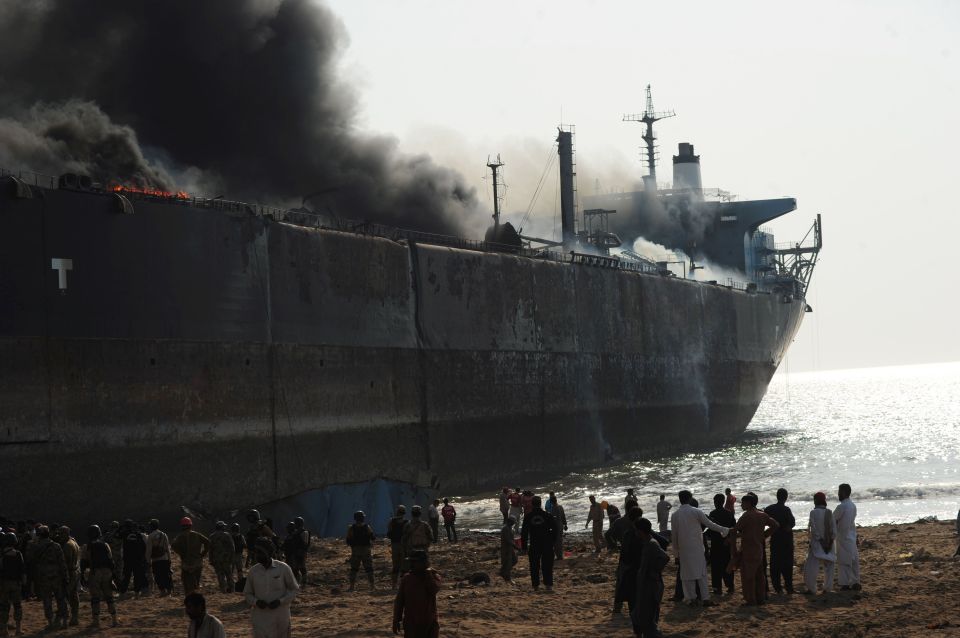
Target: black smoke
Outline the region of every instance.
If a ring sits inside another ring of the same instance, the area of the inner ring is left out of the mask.
[[[372,220],[437,232],[458,232],[478,210],[475,194],[458,173],[435,164],[429,157],[401,154],[394,138],[360,133],[355,126],[357,99],[348,82],[337,76],[336,61],[347,40],[341,24],[328,8],[309,0],[99,0],[95,2],[6,0],[0,8],[0,160],[34,162],[40,166],[11,166],[46,171],[84,167],[99,181],[120,180],[170,189],[187,175],[202,188],[219,189],[230,198],[275,203],[299,201],[303,195],[318,193],[306,205],[346,217]]]

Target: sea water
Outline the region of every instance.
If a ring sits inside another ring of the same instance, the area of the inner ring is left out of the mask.
[[[712,497],[728,487],[739,496],[751,490],[759,495],[761,506],[774,502],[777,488],[785,487],[799,527],[805,527],[814,492],[826,492],[831,509],[837,502],[837,485],[851,483],[859,525],[911,522],[929,516],[953,520],[960,509],[960,363],[923,365],[775,375],[763,401],[746,432],[728,444],[712,450],[618,464],[570,473],[550,483],[520,486],[543,496],[554,490],[564,507],[571,531],[584,527],[591,493],[622,508],[626,488],[633,487],[646,516],[655,520],[655,505],[661,493],[676,506],[678,490],[690,489],[705,511],[713,508]],[[458,520],[468,528],[491,531],[501,525],[498,499],[492,494],[458,499]]]

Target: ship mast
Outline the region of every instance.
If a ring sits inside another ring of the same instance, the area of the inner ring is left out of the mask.
[[[645,131],[642,137],[646,144],[646,162],[650,181],[654,190],[656,189],[656,163],[657,155],[655,142],[656,138],[653,131],[653,124],[660,120],[676,116],[673,110],[657,112],[654,110],[650,84],[646,88],[646,110],[640,114],[630,114],[624,115],[622,121],[638,122],[646,125]]]

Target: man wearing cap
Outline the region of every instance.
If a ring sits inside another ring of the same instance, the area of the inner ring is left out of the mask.
[[[824,593],[832,591],[834,575],[834,568],[837,558],[834,546],[837,534],[837,527],[832,512],[828,509],[826,495],[822,492],[817,492],[814,496],[814,508],[810,514],[808,526],[809,530],[809,545],[808,554],[804,567],[804,578],[807,594],[815,594],[817,590],[817,580],[821,565],[824,571],[823,588]]]
[[[838,495],[839,503],[833,513],[837,528],[837,560],[838,582],[841,588],[845,590],[852,589],[861,590],[859,562],[859,553],[857,545],[857,534],[855,524],[857,509],[851,498],[851,488],[849,484],[844,483],[839,486]]]
[[[373,570],[371,545],[375,537],[373,530],[365,521],[365,513],[357,510],[354,514],[354,523],[349,526],[345,538],[347,544],[351,549],[349,581],[349,591],[355,591],[356,580],[360,565],[362,564],[367,575],[371,593],[375,588],[375,583]]]
[[[408,522],[405,518],[405,506],[398,505],[395,516],[388,522],[387,535],[391,543],[391,555],[392,567],[391,576],[392,588],[396,590],[399,577],[403,568],[404,559],[403,546],[403,538]]]
[[[181,577],[185,594],[199,590],[203,567],[203,560],[209,551],[209,541],[206,537],[192,529],[192,520],[188,517],[183,517],[180,522],[182,531],[175,539],[170,547],[181,558]]]
[[[81,551],[79,546],[71,536],[69,527],[62,526],[55,530],[54,540],[59,543],[63,552],[67,574],[66,589],[66,597],[71,613],[69,625],[74,626],[78,625],[79,601],[79,576]]]
[[[225,521],[218,521],[215,526],[215,530],[209,539],[209,561],[217,576],[219,588],[222,593],[229,593],[234,591],[232,572],[234,557],[234,544],[233,539],[227,530]]]
[[[402,630],[405,638],[439,638],[439,622],[436,599],[441,583],[441,576],[428,566],[428,556],[424,550],[415,550],[407,557],[412,569],[401,580],[394,604],[392,631],[398,635]]]
[[[249,570],[244,589],[245,600],[252,607],[251,618],[254,638],[288,638],[291,634],[290,604],[299,592],[299,587],[291,569],[286,563],[273,559],[274,546],[270,538],[260,538],[255,541],[253,551],[256,562]]]
[[[168,536],[160,528],[158,519],[151,519],[149,523],[150,531],[147,537],[145,554],[150,563],[155,584],[161,596],[169,595],[172,591],[173,584],[172,579],[170,544]]]
[[[420,550],[427,552],[431,543],[436,540],[428,523],[422,520],[422,511],[420,506],[416,505],[411,508],[411,520],[404,531],[403,542],[404,555],[408,556],[415,550]]]

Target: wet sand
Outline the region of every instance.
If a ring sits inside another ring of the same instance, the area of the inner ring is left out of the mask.
[[[960,558],[951,558],[958,545],[953,522],[922,522],[861,528],[861,573],[864,589],[816,595],[773,596],[763,607],[745,608],[739,593],[718,597],[713,608],[689,608],[669,600],[673,590],[675,569],[672,562],[665,572],[666,595],[661,612],[661,628],[666,636],[794,636],[807,638],[873,636],[960,636]],[[556,564],[554,593],[532,592],[526,557],[521,555],[512,585],[500,580],[497,536],[467,533],[458,544],[439,543],[431,552],[433,564],[445,577],[438,601],[442,636],[632,636],[628,617],[611,614],[616,554],[592,555],[585,536],[568,537],[566,549],[570,556]],[[377,590],[370,594],[361,570],[357,592],[346,593],[348,548],[342,541],[316,540],[308,558],[309,582],[293,606],[293,636],[390,636],[393,595],[389,575],[389,546],[380,540],[374,550]],[[179,592],[168,598],[132,598],[118,602],[121,627],[96,631],[88,629],[91,611],[85,595],[81,598],[81,626],[49,633],[39,631],[45,623],[39,601],[25,602],[24,635],[140,637],[185,637],[187,625]],[[210,611],[224,622],[228,636],[250,636],[248,610],[240,595],[217,594],[213,570],[204,570],[204,588]],[[491,585],[471,586],[460,580],[475,572],[488,573]],[[805,556],[805,535],[797,532],[797,566]],[[802,575],[797,567],[794,578],[796,588],[802,589]]]

